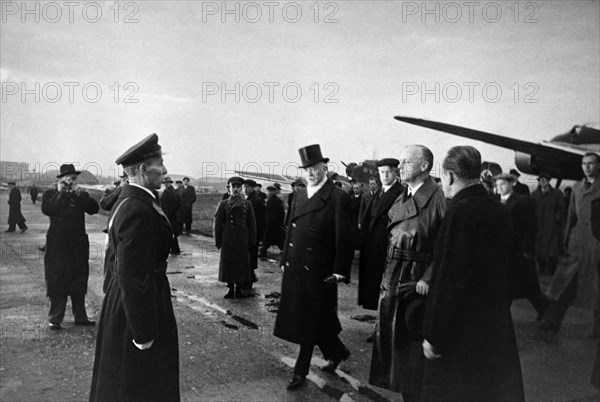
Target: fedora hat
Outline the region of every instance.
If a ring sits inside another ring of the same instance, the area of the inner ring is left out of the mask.
[[[75,170],[75,168],[73,164],[64,164],[60,166],[60,171],[59,175],[56,176],[56,178],[61,178],[67,175],[75,174],[78,175],[82,172],[80,171]]]
[[[307,168],[321,162],[327,163],[329,160],[329,158],[323,158],[319,144],[314,144],[299,149],[300,159],[301,157],[301,168]]]

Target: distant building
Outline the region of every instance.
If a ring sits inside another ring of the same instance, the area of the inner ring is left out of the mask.
[[[0,181],[5,182],[10,180],[18,182],[23,181],[28,179],[27,175],[32,172],[29,172],[29,164],[24,162],[14,162],[0,161]]]

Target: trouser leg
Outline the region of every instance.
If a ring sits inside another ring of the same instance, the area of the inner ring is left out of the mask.
[[[67,300],[67,295],[63,296],[54,296],[50,297],[50,302],[49,321],[51,324],[55,324],[57,325],[61,324],[64,318]]]
[[[171,253],[174,253],[178,254],[180,253],[180,249],[178,241],[178,236],[176,235],[172,235],[171,242]]]
[[[76,323],[81,322],[87,322],[88,318],[87,313],[85,307],[85,294],[80,294],[76,295],[71,295],[72,310],[73,312],[74,320]]]
[[[570,305],[575,299],[577,295],[577,275],[572,278],[567,287],[561,295],[558,300],[552,300],[549,305],[544,318],[549,323],[560,327],[566,313]]]
[[[312,357],[314,346],[314,344],[301,344],[299,353],[294,369],[294,374],[306,376],[308,374]]]
[[[317,343],[317,344],[323,355],[326,360],[337,360],[342,358],[346,353],[347,349],[337,334],[333,335],[321,336]]]

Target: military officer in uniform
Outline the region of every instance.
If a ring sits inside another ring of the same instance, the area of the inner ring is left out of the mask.
[[[318,345],[328,363],[321,369],[331,372],[335,371],[340,362],[348,358],[350,353],[339,337],[341,326],[337,314],[337,282],[349,280],[351,265],[354,253],[352,239],[352,228],[349,196],[345,191],[336,187],[326,175],[328,158],[323,158],[319,145],[315,144],[299,149],[302,166],[308,173],[308,188],[297,191],[292,208],[292,214],[281,261],[283,273],[281,299],[275,324],[274,335],[280,338],[300,345],[300,350],[292,378],[288,385],[289,390],[296,389],[303,384],[308,373],[314,346]]]

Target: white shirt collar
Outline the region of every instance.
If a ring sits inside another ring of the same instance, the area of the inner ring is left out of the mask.
[[[408,193],[414,196],[415,194],[418,190],[424,183],[425,182],[421,182],[413,188],[410,187],[410,185],[408,185]]]
[[[397,181],[397,179],[396,179],[389,185],[382,185],[382,192],[384,193],[388,191]]]
[[[500,196],[502,202],[504,203],[505,202],[509,199],[512,194],[513,193],[508,193],[510,194],[502,195],[501,194],[501,198]]]
[[[316,185],[314,186],[307,186],[307,195],[309,199],[318,191],[321,189],[327,180],[327,176],[325,175],[322,181]]]
[[[155,200],[156,200],[155,195],[148,189],[136,183],[134,183],[130,182],[129,185],[131,185],[135,187],[137,187],[143,190],[149,194]]]

